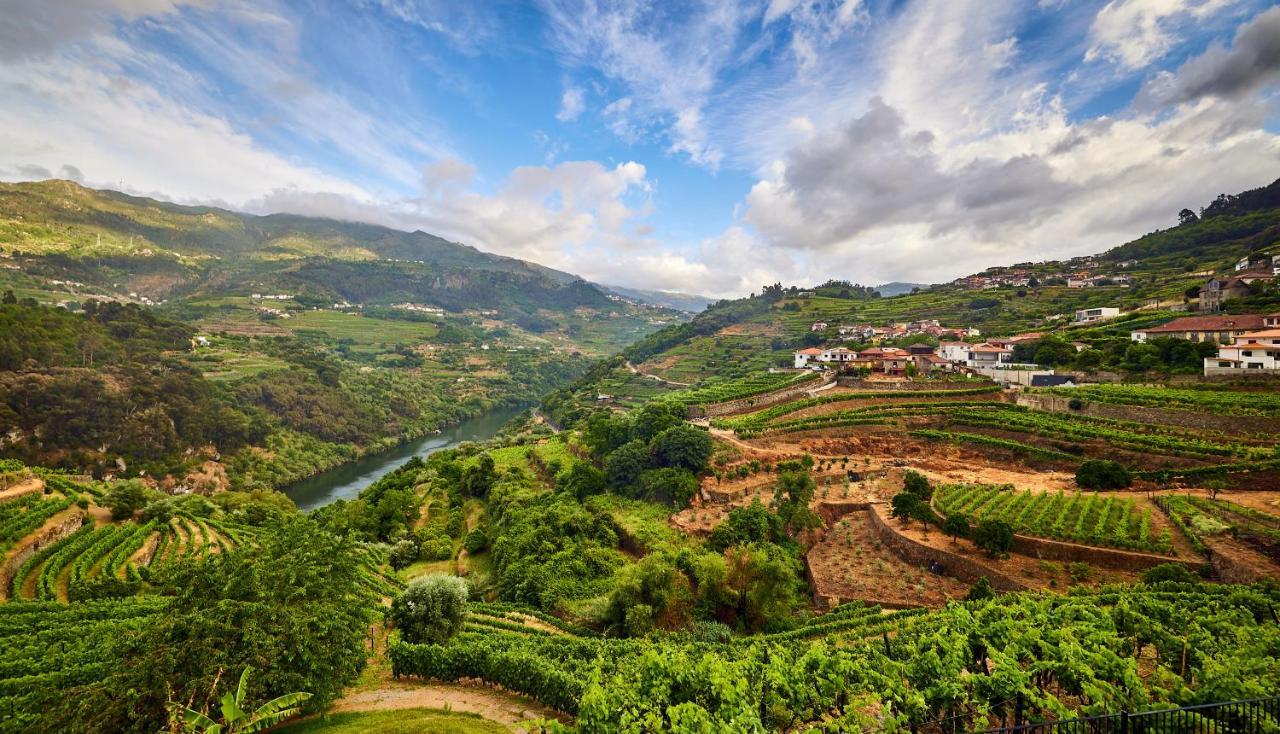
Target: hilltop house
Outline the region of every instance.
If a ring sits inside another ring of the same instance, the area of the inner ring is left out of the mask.
[[[1132,341],[1141,343],[1155,337],[1170,337],[1199,342],[1212,341],[1228,345],[1235,337],[1249,332],[1280,325],[1280,313],[1268,315],[1248,314],[1182,317],[1162,325],[1134,331],[1130,334]]]
[[[1273,255],[1268,253],[1259,252],[1249,254],[1237,261],[1234,268],[1235,272],[1246,271],[1261,271],[1270,270],[1273,275],[1280,275],[1280,255]]]
[[[1220,347],[1216,357],[1206,357],[1204,363],[1204,372],[1206,376],[1215,375],[1250,374],[1280,374],[1280,328],[1274,328],[1246,333],[1235,337],[1233,344]]]
[[[1077,323],[1091,323],[1118,317],[1121,309],[1113,307],[1099,307],[1079,310],[1075,311],[1074,321]]]

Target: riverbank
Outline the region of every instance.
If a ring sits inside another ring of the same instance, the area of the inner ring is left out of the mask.
[[[444,428],[439,432],[400,443],[383,451],[367,453],[336,467],[284,486],[279,489],[292,499],[300,510],[306,511],[329,504],[340,499],[352,499],[383,475],[415,456],[424,457],[467,441],[482,441],[492,439],[506,423],[526,408],[520,406],[494,407],[483,414]]]

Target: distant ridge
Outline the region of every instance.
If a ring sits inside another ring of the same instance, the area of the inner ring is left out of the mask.
[[[699,313],[716,300],[705,296],[668,291],[637,289],[613,285],[599,286],[619,296],[643,303],[670,308],[690,313]]]
[[[928,284],[904,282],[891,282],[883,285],[876,286],[875,290],[879,292],[883,297],[890,297],[910,293],[913,289],[918,288],[925,289],[929,287]]]

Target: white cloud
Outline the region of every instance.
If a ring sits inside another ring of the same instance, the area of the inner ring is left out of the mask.
[[[168,13],[180,6],[201,2],[201,0],[56,0],[7,0],[0,16],[0,60],[12,60],[31,57],[43,57],[63,45],[107,34],[112,30],[112,21],[117,18],[127,21]]]
[[[583,88],[571,86],[564,90],[561,99],[561,106],[555,117],[561,122],[570,122],[578,118],[585,109],[585,94]]]
[[[51,171],[73,165],[89,182],[116,187],[121,181],[128,190],[180,201],[213,200],[238,203],[272,189],[294,187],[337,191],[358,198],[366,194],[346,181],[266,151],[221,118],[192,110],[146,84],[120,84],[117,77],[76,64],[0,64],[0,94],[7,102],[0,109],[0,167],[39,166]],[[30,178],[13,169],[8,178]]]
[[[1112,61],[1127,69],[1142,68],[1161,57],[1176,43],[1180,29],[1184,23],[1195,22],[1207,17],[1229,5],[1235,0],[1112,0],[1097,15],[1089,31],[1090,45],[1085,56],[1086,61],[1102,58]]]

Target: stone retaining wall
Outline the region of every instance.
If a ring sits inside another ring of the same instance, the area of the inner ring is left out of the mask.
[[[1024,394],[1017,395],[1016,403],[1021,406],[1051,412],[1078,414],[1104,418],[1177,426],[1199,430],[1219,430],[1231,434],[1268,433],[1280,433],[1280,420],[1261,416],[1232,416],[1226,420],[1216,414],[1140,406],[1105,404],[1082,398],[1085,404],[1081,410],[1072,410],[1069,405],[1071,397],[1051,394]]]
[[[970,558],[941,549],[926,545],[897,532],[880,513],[880,508],[872,507],[867,510],[872,529],[884,545],[905,561],[916,565],[927,566],[932,563],[941,564],[946,575],[968,583],[973,583],[984,577],[988,578],[994,589],[1002,591],[1023,591],[1029,588],[1024,584]]]
[[[1069,543],[1048,539],[1014,534],[1013,552],[1045,560],[1065,562],[1082,562],[1109,569],[1127,571],[1142,571],[1166,563],[1180,564],[1195,572],[1200,567],[1201,562],[1154,554]]]
[[[828,376],[827,379],[810,380],[803,383],[771,392],[719,403],[689,406],[689,418],[703,418],[722,417],[769,407],[776,404],[787,402],[833,382],[834,376]]]
[[[0,568],[0,598],[7,598],[10,587],[14,577],[23,564],[40,550],[72,534],[81,528],[86,516],[78,510],[58,524],[47,528],[38,535],[33,542],[24,547],[8,558]]]

